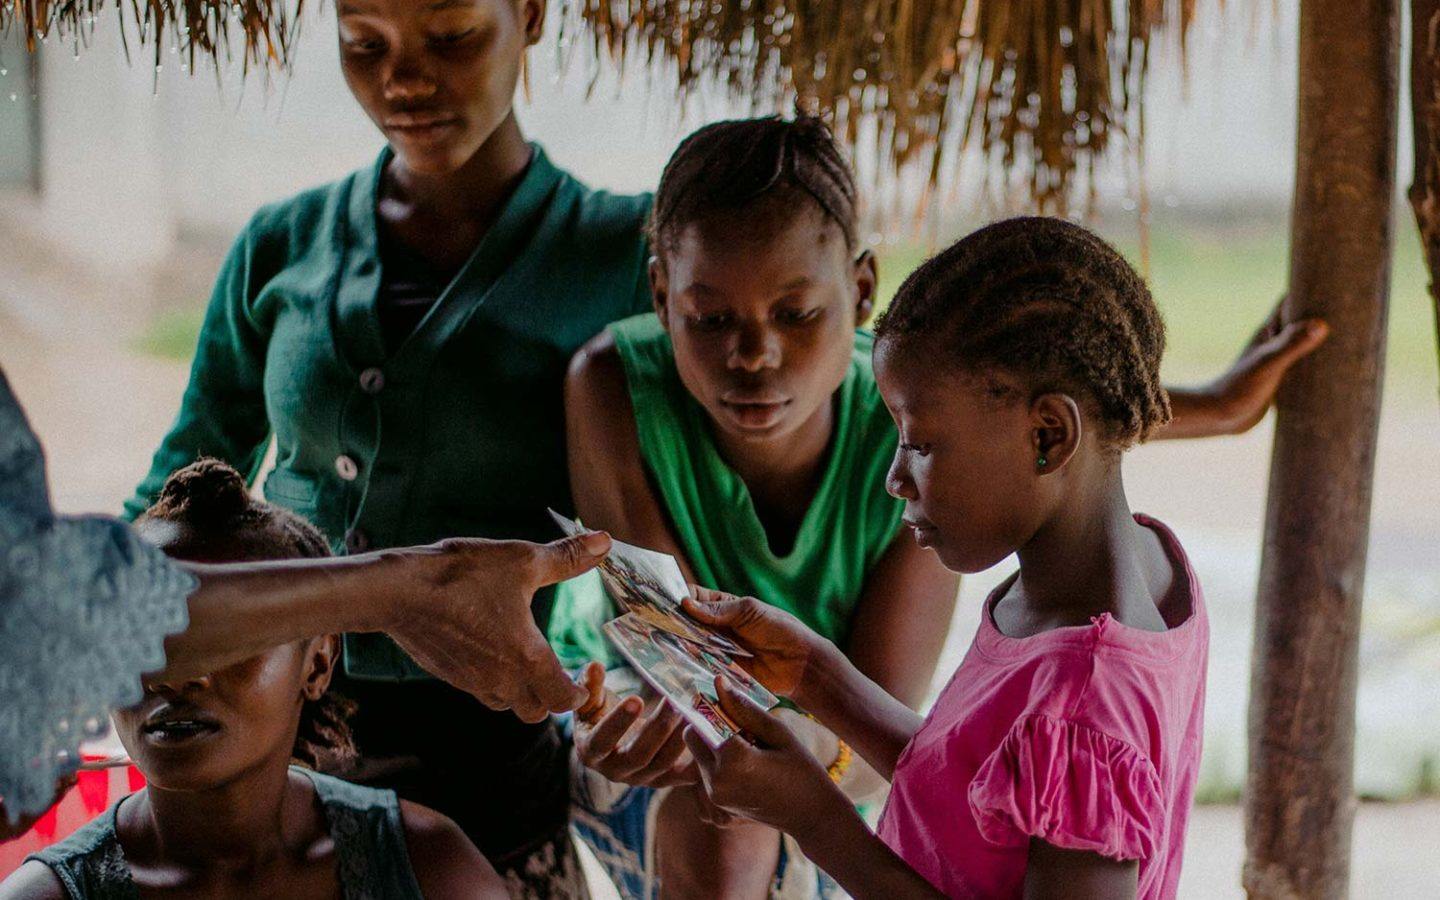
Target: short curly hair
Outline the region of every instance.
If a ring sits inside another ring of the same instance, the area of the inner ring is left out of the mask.
[[[137,518],[137,526],[147,522],[166,522],[185,527],[185,539],[177,546],[166,548],[169,554],[181,559],[222,557],[234,561],[322,558],[332,555],[325,537],[316,526],[291,511],[251,497],[241,474],[222,460],[204,457],[170,474],[155,502]],[[303,704],[293,757],[311,768],[329,767],[349,761],[356,753],[348,722],[357,707],[353,700],[329,690],[318,699]]]
[[[796,202],[812,204],[842,231],[848,248],[854,248],[858,241],[858,195],[853,173],[828,126],[816,117],[803,115],[790,119],[774,116],[716,122],[698,129],[681,142],[663,170],[647,228],[651,245],[658,254],[670,250],[685,226],[716,216],[750,214],[762,203],[772,203],[776,209],[793,210]]]
[[[1158,374],[1165,344],[1164,322],[1142,278],[1114,248],[1089,230],[1060,218],[1020,217],[997,222],[977,230],[923,264],[903,284],[875,329],[878,341],[925,342],[968,371],[997,369],[1022,378],[1036,394],[1060,390],[1087,401],[1105,427],[1107,441],[1120,450],[1144,440],[1170,419],[1170,404]]]

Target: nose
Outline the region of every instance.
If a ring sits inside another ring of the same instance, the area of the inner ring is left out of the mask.
[[[212,677],[208,674],[188,678],[167,679],[157,678],[149,678],[144,681],[144,690],[167,697],[176,697],[186,694],[209,689]]]
[[[435,94],[438,86],[436,80],[416,54],[402,50],[397,56],[384,81],[383,87],[384,97],[387,101],[403,103],[421,101],[428,99]]]
[[[778,366],[780,355],[778,340],[765,325],[758,323],[748,323],[740,326],[734,338],[729,358],[729,367],[748,372],[757,372],[767,368],[773,368]]]
[[[909,470],[905,449],[897,448],[886,476],[885,483],[885,488],[888,494],[898,499],[914,501],[919,497]]]

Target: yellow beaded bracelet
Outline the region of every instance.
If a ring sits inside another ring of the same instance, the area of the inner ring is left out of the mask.
[[[843,740],[839,740],[836,758],[826,769],[828,775],[832,781],[838,784],[842,779],[850,766],[853,758],[853,752],[850,746]]]

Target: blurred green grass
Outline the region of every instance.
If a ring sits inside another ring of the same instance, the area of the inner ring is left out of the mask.
[[[1218,373],[1231,360],[1269,312],[1285,286],[1288,264],[1288,235],[1283,222],[1220,224],[1182,222],[1160,222],[1152,228],[1150,283],[1169,327],[1166,376],[1178,381],[1205,378]],[[1426,275],[1413,223],[1403,218],[1398,222],[1392,277],[1388,362],[1390,382],[1434,387],[1438,374],[1434,313],[1426,289]],[[172,309],[156,316],[137,341],[136,349],[149,355],[183,362],[191,358],[203,315],[203,307]],[[903,242],[880,247],[880,308],[887,304],[904,278],[929,255],[924,244]],[[1138,241],[1131,235],[1115,233],[1118,229],[1100,229],[1138,266]]]
[[[1283,223],[1233,224],[1174,222],[1154,225],[1151,235],[1150,285],[1168,325],[1167,377],[1192,380],[1218,374],[1261,324],[1285,288],[1288,269],[1288,234]],[[1402,219],[1397,226],[1392,278],[1387,365],[1391,382],[1434,386],[1440,371],[1436,354],[1436,326],[1419,244],[1412,221]],[[923,244],[904,243],[880,248],[880,309],[887,305],[902,281],[928,254]],[[1130,235],[1101,227],[1101,231],[1139,267],[1138,241]]]

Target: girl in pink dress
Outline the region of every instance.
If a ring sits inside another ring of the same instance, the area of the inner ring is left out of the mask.
[[[1143,281],[1117,252],[1087,230],[1061,220],[1026,217],[988,225],[926,263],[907,281],[876,330],[875,366],[879,387],[902,435],[886,487],[906,502],[905,522],[950,570],[977,573],[1016,553],[1020,570],[988,597],[974,644],[924,720],[859,673],[836,648],[775,607],[697,589],[691,612],[734,636],[756,655],[742,662],[775,693],[791,698],[847,742],[894,785],[876,833],[871,831],[783,723],[726,687],[720,699],[754,740],[732,739],[717,750],[687,734],[710,798],[722,808],[794,834],[804,852],[857,898],[960,897],[1170,898],[1176,895],[1184,837],[1199,763],[1208,627],[1199,586],[1176,537],[1164,525],[1128,509],[1121,472],[1121,454],[1169,419],[1168,399],[1159,382],[1164,327]]]

